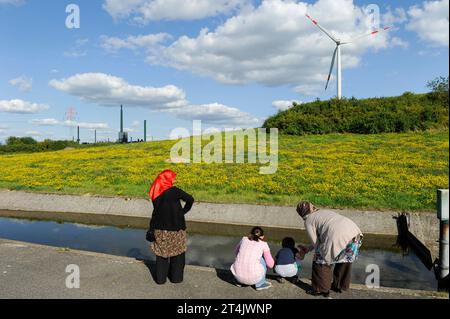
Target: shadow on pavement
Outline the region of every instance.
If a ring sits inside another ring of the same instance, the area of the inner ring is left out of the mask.
[[[233,275],[230,270],[215,268],[217,278],[229,284],[234,286],[236,285],[236,281]],[[156,262],[148,259],[138,257],[136,260],[143,262],[148,269],[153,281],[156,282],[155,278],[156,274]],[[285,280],[306,292],[313,288],[308,284],[295,278],[290,278]],[[278,281],[280,277],[275,274],[268,273],[266,276],[268,280]],[[249,287],[245,285],[241,286]]]
[[[147,268],[148,269],[153,281],[156,282],[156,261],[154,261],[142,258],[136,258],[137,261],[140,261],[144,263],[144,264]]]
[[[217,277],[223,281],[231,285],[235,285],[236,281],[233,275],[230,270],[219,269],[215,269]],[[286,279],[289,283],[293,284],[306,292],[312,288],[310,285],[300,280],[298,280],[293,278],[291,279]],[[268,273],[265,277],[270,280],[278,281],[280,277],[277,275]]]

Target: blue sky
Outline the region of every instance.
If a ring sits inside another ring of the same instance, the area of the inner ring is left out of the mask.
[[[125,107],[125,125],[134,139],[143,138],[143,119],[148,121],[150,138],[166,139],[171,131],[178,127],[192,128],[192,120],[202,120],[205,127],[257,127],[266,118],[289,104],[285,101],[306,102],[317,98],[326,99],[335,95],[335,82],[324,92],[325,81],[330,65],[334,44],[303,15],[308,12],[336,36],[350,38],[376,28],[365,21],[370,18],[366,7],[374,3],[380,10],[380,26],[391,25],[391,31],[343,47],[343,96],[367,97],[399,95],[406,91],[426,92],[426,82],[438,76],[448,76],[448,0],[430,1],[362,1],[340,0],[297,1],[289,0],[213,0],[132,0],[81,0],[65,1],[35,0],[0,0],[0,142],[8,136],[32,136],[38,139],[67,139],[72,137],[74,125],[80,124],[82,141],[92,142],[95,128],[100,140],[117,139],[119,106],[122,102]],[[75,3],[80,9],[80,29],[66,28],[66,5]],[[77,118],[67,123],[66,113],[69,107],[77,109]]]

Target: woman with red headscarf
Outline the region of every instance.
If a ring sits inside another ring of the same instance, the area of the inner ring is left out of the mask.
[[[185,253],[187,249],[187,239],[185,218],[185,214],[189,212],[194,202],[194,198],[179,188],[172,186],[176,177],[176,173],[169,170],[160,173],[150,188],[149,195],[153,203],[154,208],[151,221],[150,226],[154,233],[154,242],[152,242],[151,247],[156,256],[156,280],[157,284],[164,284],[168,278],[173,283],[181,283],[183,280],[185,261]],[[181,204],[181,200],[185,202],[184,208]]]

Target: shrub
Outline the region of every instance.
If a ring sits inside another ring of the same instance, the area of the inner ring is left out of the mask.
[[[437,100],[440,103],[447,106],[448,108],[449,98],[449,78],[447,77],[438,77],[433,80],[427,83],[427,87],[431,90],[430,98]]]
[[[360,99],[353,98],[340,100],[334,99],[326,101],[316,101],[299,105],[295,105],[290,109],[272,116],[265,121],[263,128],[278,128],[282,133],[292,135],[341,133],[373,134],[395,132],[422,131],[434,128],[448,128],[448,92],[441,92],[438,98],[435,92],[425,94],[416,94],[409,92],[397,97],[391,97]]]
[[[10,136],[6,141],[6,145],[33,145],[37,144],[37,141],[30,137],[16,137]]]
[[[6,145],[0,145],[0,154],[15,153],[29,153],[38,152],[55,151],[62,150],[68,147],[79,148],[84,148],[94,146],[102,146],[111,145],[111,143],[104,143],[88,145],[81,145],[77,143],[72,141],[62,140],[56,140],[56,141],[47,139],[41,142],[38,142],[33,139],[28,137],[24,138],[13,137],[9,137],[6,141]]]

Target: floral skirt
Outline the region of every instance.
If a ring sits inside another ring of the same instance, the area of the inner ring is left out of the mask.
[[[358,235],[357,237],[353,238],[351,242],[347,245],[345,249],[343,249],[337,257],[333,260],[331,264],[342,263],[352,263],[357,260],[359,253],[360,248],[362,244],[362,235]],[[319,264],[328,264],[323,258],[320,251],[318,246],[315,251],[314,260],[313,258],[314,263]]]
[[[187,234],[185,230],[176,231],[156,230],[154,232],[155,236],[155,240],[150,246],[155,255],[166,258],[177,256],[187,251]]]

